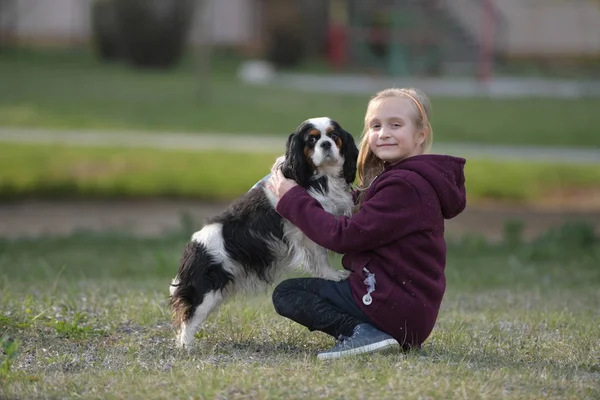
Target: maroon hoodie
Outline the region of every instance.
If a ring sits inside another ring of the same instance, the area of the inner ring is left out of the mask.
[[[446,248],[444,237],[444,219],[450,219],[462,212],[466,205],[466,197],[464,171],[465,159],[443,155],[427,154],[412,157],[387,166],[366,191],[361,207],[351,218],[334,216],[328,212],[300,186],[294,187],[282,197],[277,205],[278,213],[293,223],[315,242],[335,252],[345,254],[342,260],[344,268],[351,271],[349,281],[355,302],[378,328],[394,336],[405,348],[419,346],[428,338],[435,324],[446,286],[445,272]]]

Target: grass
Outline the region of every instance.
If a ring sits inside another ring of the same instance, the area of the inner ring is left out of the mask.
[[[187,60],[177,69],[167,72],[148,71],[139,73],[120,64],[101,64],[88,53],[20,52],[4,54],[0,60],[0,121],[6,126],[81,129],[169,130],[174,131],[279,134],[289,132],[306,118],[327,115],[339,121],[350,131],[358,136],[369,96],[305,93],[271,87],[258,87],[243,85],[235,78],[236,62],[221,57],[215,60],[210,90],[200,87],[193,63]],[[439,143],[463,141],[498,144],[600,147],[600,138],[593,127],[600,125],[600,100],[516,99],[510,100],[433,98],[434,112],[432,120]]]
[[[4,151],[0,161],[0,200],[15,200],[35,197],[52,199],[69,198],[144,198],[156,197],[193,198],[211,201],[228,201],[244,192],[267,173],[278,154],[243,153],[117,148],[95,148],[57,145],[2,144]],[[470,201],[487,200],[508,200],[518,202],[534,202],[549,195],[557,196],[561,193],[587,189],[596,190],[600,185],[600,168],[593,168],[588,165],[563,165],[536,163],[532,164],[509,161],[503,162],[469,159],[466,166],[467,189]]]
[[[248,190],[255,182],[269,172],[277,154],[200,152],[192,151],[166,151],[150,149],[99,148],[6,144],[2,147],[7,151],[0,159],[0,198],[11,200],[34,197],[45,198],[131,198],[150,197],[197,198],[205,200],[229,200]],[[237,169],[234,165],[243,166]]]
[[[168,285],[189,232],[176,232],[154,239],[144,239],[118,234],[80,234],[62,238],[0,240],[0,341],[5,352],[0,354],[0,397],[5,398],[235,398],[398,398],[591,399],[600,397],[600,295],[597,289],[600,282],[600,240],[587,225],[566,225],[549,232],[530,243],[521,242],[518,229],[509,229],[503,243],[491,244],[476,236],[449,240],[447,273],[448,287],[437,326],[421,352],[323,362],[315,359],[315,353],[332,345],[332,339],[321,333],[309,331],[276,315],[269,298],[270,289],[251,297],[234,299],[209,318],[190,353],[179,352],[174,346],[167,305]]]

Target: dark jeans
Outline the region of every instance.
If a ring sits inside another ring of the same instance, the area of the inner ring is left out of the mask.
[[[318,330],[326,333],[337,339],[341,335],[350,336],[357,324],[364,322],[370,322],[352,298],[351,290],[347,280],[338,282],[317,278],[297,278],[285,280],[275,288],[272,297],[274,306],[277,313],[307,327],[311,331]]]

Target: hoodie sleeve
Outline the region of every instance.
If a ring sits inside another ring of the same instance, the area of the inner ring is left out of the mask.
[[[421,205],[419,195],[414,186],[401,176],[391,175],[378,182],[373,195],[367,200],[363,202],[358,212],[351,217],[335,216],[324,210],[318,201],[313,198],[304,188],[297,186],[288,191],[280,200],[276,207],[277,212],[295,225],[314,242],[337,253],[343,253],[359,251],[376,248],[417,230]]]

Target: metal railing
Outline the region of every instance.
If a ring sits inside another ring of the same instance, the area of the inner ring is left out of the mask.
[[[506,50],[506,40],[508,28],[508,22],[506,18],[502,13],[495,5],[492,0],[438,0],[440,7],[460,24],[471,36],[474,41],[481,45],[486,41],[490,41],[493,46],[494,52],[501,52]]]

